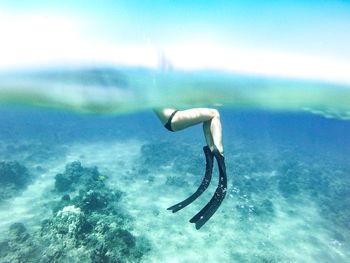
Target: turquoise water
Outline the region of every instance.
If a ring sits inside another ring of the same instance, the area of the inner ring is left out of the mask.
[[[264,103],[233,103],[229,107],[217,106],[221,114],[225,155],[229,183],[227,196],[220,208],[202,229],[197,230],[187,221],[209,201],[217,184],[217,172],[214,167],[213,182],[204,194],[188,207],[174,214],[165,209],[187,197],[198,187],[204,174],[205,162],[202,148],[205,144],[201,125],[176,133],[168,133],[146,104],[135,107],[132,102],[130,108],[114,106],[102,108],[97,104],[77,99],[80,95],[89,100],[91,93],[78,89],[71,94],[62,93],[53,102],[44,97],[39,101],[37,92],[31,97],[2,97],[6,102],[1,108],[0,120],[1,192],[1,227],[0,262],[347,262],[349,258],[350,220],[349,207],[350,165],[350,122],[337,118],[325,118],[323,111],[313,114],[302,109],[298,111],[293,103],[287,105]],[[129,84],[107,70],[103,91],[115,88],[114,83],[122,84],[120,89],[136,100],[145,100],[145,97],[135,98],[128,93]],[[217,94],[196,98],[191,89],[181,105],[206,106]],[[81,81],[95,86],[96,74],[92,79],[59,76],[59,83]],[[326,103],[309,101],[300,95],[300,103],[312,103],[304,106],[338,106],[333,100]],[[125,101],[118,97],[103,96],[92,100],[99,103],[111,100]],[[55,83],[53,75],[40,79],[40,83]],[[242,88],[242,97],[256,97]],[[27,82],[22,82],[22,87],[33,91]],[[329,86],[319,86],[321,92]],[[208,92],[215,87],[203,87]],[[236,88],[233,93],[237,94],[241,89]],[[49,95],[58,94],[50,90]]]
[[[95,262],[161,262],[168,263],[207,262],[289,262],[349,262],[350,256],[350,37],[349,1],[190,1],[67,1],[0,1],[0,262]],[[218,181],[218,168],[214,166],[213,181],[204,194],[185,209],[173,214],[167,208],[188,197],[197,189],[205,173],[204,138],[201,124],[176,133],[167,132],[151,109],[161,107],[182,109],[206,107],[219,109],[223,130],[223,140],[228,179],[227,196],[215,215],[198,231],[189,221],[212,197]]]

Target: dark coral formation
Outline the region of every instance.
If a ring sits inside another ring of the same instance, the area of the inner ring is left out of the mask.
[[[8,161],[10,162],[1,161],[0,164],[0,202],[4,200],[15,196],[21,191],[25,189],[29,183],[33,182],[33,176],[28,172],[27,168],[16,161]]]
[[[67,192],[75,190],[78,186],[78,188],[87,186],[88,187],[96,187],[96,184],[103,184],[104,176],[100,175],[98,171],[97,167],[87,168],[82,167],[80,161],[76,161],[66,165],[64,174],[57,174],[55,178],[55,189],[59,192]]]
[[[61,197],[52,206],[53,216],[42,221],[40,230],[30,235],[22,223],[16,223],[10,226],[6,239],[0,243],[0,262],[20,262],[24,258],[28,258],[27,262],[92,262],[96,263],[129,262],[139,262],[145,253],[150,250],[150,243],[142,237],[135,236],[130,232],[132,225],[132,218],[122,210],[121,205],[122,192],[107,187],[105,183],[105,176],[101,175],[96,167],[90,168],[83,168],[80,162],[67,163],[64,173],[56,175],[55,188],[54,193]]]
[[[21,223],[13,223],[9,228],[7,232],[6,239],[0,242],[0,263],[16,262],[20,263],[21,262],[26,262],[30,263],[39,262],[39,257],[41,250],[41,246],[37,246],[35,239],[28,233],[26,227]]]

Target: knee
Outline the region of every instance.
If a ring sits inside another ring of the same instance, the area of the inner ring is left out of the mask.
[[[218,110],[214,109],[210,109],[210,113],[213,119],[214,118],[217,117],[215,118],[220,118],[220,115]]]

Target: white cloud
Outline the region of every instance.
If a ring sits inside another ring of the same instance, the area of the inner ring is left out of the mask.
[[[59,63],[75,63],[79,64],[84,63],[113,63],[133,65],[140,65],[154,67],[157,63],[154,49],[153,52],[146,43],[143,45],[121,45],[117,43],[107,43],[99,39],[89,28],[89,23],[74,17],[60,16],[40,13],[32,14],[10,15],[0,12],[0,68],[8,68],[28,66],[36,66]]]
[[[297,78],[336,82],[350,84],[350,63],[345,61],[334,60],[322,57],[317,57],[303,54],[288,52],[277,52],[266,50],[261,50],[239,49],[224,47],[219,44],[212,44],[194,43],[192,44],[170,45],[164,49],[174,66],[186,69],[195,69],[216,68],[240,73]]]
[[[237,49],[214,43],[210,40],[198,42],[174,43],[164,46],[160,49],[153,48],[145,38],[145,43],[129,45],[104,41],[89,29],[88,21],[79,18],[41,13],[16,15],[0,12],[0,68],[4,68],[61,63],[92,63],[97,64],[101,63],[135,65],[150,67],[157,67],[160,54],[165,54],[175,68],[188,69],[201,69],[210,68],[227,70],[242,73],[301,78],[337,82],[350,84],[350,63],[321,57],[315,57],[303,54],[286,53],[262,50]]]

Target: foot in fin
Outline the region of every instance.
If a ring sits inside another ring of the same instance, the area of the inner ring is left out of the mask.
[[[183,201],[179,203],[168,208],[167,209],[172,211],[174,213],[180,210],[188,205],[194,201],[206,190],[210,183],[212,177],[213,163],[213,158],[214,156],[208,146],[202,147],[205,154],[206,162],[206,166],[205,175],[201,183],[201,184],[194,194],[193,194],[189,197]]]
[[[195,223],[197,231],[199,229],[212,217],[219,207],[224,199],[227,191],[227,179],[225,163],[224,158],[219,152],[217,149],[214,149],[213,153],[217,161],[219,169],[219,175],[220,173],[218,186],[212,198],[211,199],[204,208],[193,217],[190,221],[191,223]]]

